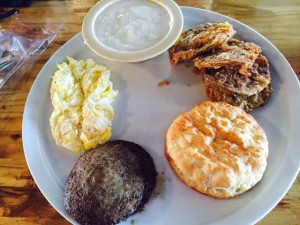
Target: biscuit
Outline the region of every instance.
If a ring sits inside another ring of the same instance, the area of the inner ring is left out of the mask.
[[[223,102],[208,102],[196,105],[190,112],[184,113],[174,120],[166,134],[166,147],[165,154],[171,166],[179,178],[190,187],[201,193],[217,198],[228,198],[237,196],[249,190],[261,180],[265,171],[267,165],[268,147],[268,141],[264,131],[252,116],[240,108]]]

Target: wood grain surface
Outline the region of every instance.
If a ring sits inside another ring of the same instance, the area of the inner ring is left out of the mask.
[[[86,13],[97,1],[93,0],[42,0],[33,2],[29,8],[21,8],[19,19],[37,25],[44,22],[55,24],[64,23],[63,27],[49,47],[29,69],[22,78],[16,81],[11,86],[3,88],[1,92],[6,94],[0,98],[0,225],[30,225],[39,224],[44,225],[48,224],[65,225],[69,223],[57,213],[40,192],[31,175],[26,163],[22,143],[22,119],[24,107],[28,93],[34,80],[45,63],[62,45],[81,30],[82,21]],[[275,1],[263,0],[238,1],[234,0],[177,0],[178,5],[202,8],[218,12],[243,22],[259,32],[267,38],[281,51],[293,68],[300,80],[300,0],[279,0]],[[275,208],[257,224],[264,225],[300,225],[300,176],[298,176],[290,190]],[[3,27],[7,26],[11,21],[3,23]],[[243,224],[240,220],[237,224]]]

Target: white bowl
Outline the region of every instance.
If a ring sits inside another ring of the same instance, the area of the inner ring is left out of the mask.
[[[169,24],[170,28],[167,34],[159,41],[152,46],[144,49],[133,51],[117,50],[105,44],[100,41],[96,34],[96,27],[102,24],[96,24],[97,19],[101,18],[101,13],[107,8],[113,4],[123,0],[101,0],[89,10],[84,19],[82,27],[82,32],[85,44],[94,52],[100,56],[110,60],[122,62],[139,62],[147,60],[156,56],[162,53],[171,47],[176,41],[179,37],[182,31],[183,25],[183,16],[181,11],[177,4],[172,0],[146,0],[157,4],[164,8],[168,15],[170,19]]]

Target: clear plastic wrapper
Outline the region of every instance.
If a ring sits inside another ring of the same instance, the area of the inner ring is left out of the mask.
[[[40,24],[29,23],[27,24],[17,19],[10,24],[6,26],[0,30],[0,90],[3,95],[4,88],[6,91],[12,88],[12,84],[7,84],[13,82],[15,78],[19,79],[25,74],[27,70],[46,49],[62,27],[62,24],[56,24],[38,23]]]

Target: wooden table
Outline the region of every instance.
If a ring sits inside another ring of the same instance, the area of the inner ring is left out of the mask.
[[[27,72],[22,80],[16,86],[14,90],[7,93],[0,101],[0,225],[9,225],[20,224],[24,225],[43,224],[50,224],[63,225],[69,223],[59,215],[46,200],[37,187],[28,169],[23,152],[22,139],[22,117],[26,99],[32,84],[42,67],[56,50],[60,48],[64,43],[81,30],[81,23],[87,11],[97,0],[43,0],[34,2],[31,7],[21,9],[20,18],[30,20],[35,23],[47,20],[51,23],[64,23],[63,28],[48,48]],[[275,1],[261,0],[240,1],[232,0],[177,0],[178,5],[204,8],[221,13],[236,19],[252,27],[267,38],[280,50],[290,63],[299,78],[300,77],[300,0],[279,0]],[[299,175],[290,190],[275,208],[264,218],[258,223],[262,225],[270,224],[294,224],[300,224],[300,177]]]

